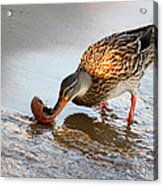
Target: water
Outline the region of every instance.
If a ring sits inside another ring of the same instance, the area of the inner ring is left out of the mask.
[[[153,79],[155,79],[155,74],[152,66],[145,76],[138,91],[138,99],[135,114],[134,122],[130,130],[127,129],[125,119],[128,114],[130,103],[130,95],[126,93],[120,97],[109,101],[109,106],[114,110],[110,113],[106,113],[100,112],[94,109],[77,106],[70,102],[60,115],[56,118],[54,126],[50,125],[42,125],[37,123],[33,120],[30,108],[30,100],[36,95],[43,99],[47,105],[52,107],[57,100],[60,84],[63,78],[72,72],[76,70],[82,54],[89,44],[115,31],[124,30],[129,27],[133,27],[151,22],[152,18],[150,11],[153,8],[149,2],[127,3],[104,3],[96,4],[60,5],[54,6],[50,5],[2,6],[2,104],[1,114],[2,122],[2,176],[29,177],[72,178],[121,179],[148,180],[153,180],[156,176],[155,162],[156,160],[156,154],[154,146],[156,134],[157,122],[154,116],[154,88]],[[139,10],[142,4],[147,10],[146,15],[141,15],[139,11],[135,12],[136,8]],[[12,16],[7,17],[7,10],[14,12]],[[117,24],[116,20],[120,15],[124,15]],[[131,17],[125,12],[127,7]],[[114,14],[115,10],[120,13]]]

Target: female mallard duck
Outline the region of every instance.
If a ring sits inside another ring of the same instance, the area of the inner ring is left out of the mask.
[[[127,120],[129,126],[132,123],[133,119],[136,102],[136,95],[140,80],[145,73],[148,67],[156,60],[157,42],[156,27],[153,25],[149,25],[144,27],[129,31],[114,34],[101,40],[90,46],[88,48],[83,55],[80,63],[76,71],[67,77],[62,81],[58,100],[56,104],[52,110],[44,106],[43,102],[37,97],[34,97],[31,104],[31,108],[34,115],[38,122],[45,123],[49,123],[53,122],[55,118],[62,110],[69,101],[71,101],[76,104],[85,106],[90,107],[100,105],[102,107],[107,109],[107,104],[106,100],[119,96],[127,91],[131,93],[131,106]]]

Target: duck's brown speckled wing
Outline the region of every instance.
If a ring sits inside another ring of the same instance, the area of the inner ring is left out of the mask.
[[[85,52],[82,57],[80,65],[90,74],[93,76],[101,78],[107,79],[111,77],[119,77],[125,75],[126,77],[132,75],[131,69],[134,65],[134,63],[136,63],[138,57],[141,50],[142,45],[141,40],[143,37],[151,28],[149,25],[148,27],[127,32],[123,32],[118,34],[114,34],[109,37],[106,37],[103,39],[90,46],[89,47]]]
[[[130,70],[129,65],[130,67],[129,61],[133,61],[133,60],[137,55],[139,47],[139,45],[138,41],[134,38],[129,38],[123,35],[124,36],[116,35],[118,34],[114,35],[105,38],[90,46],[83,55],[81,61],[81,66],[90,74],[96,77],[103,78],[107,79],[113,76],[117,76],[121,74],[125,73],[126,75],[130,73]]]

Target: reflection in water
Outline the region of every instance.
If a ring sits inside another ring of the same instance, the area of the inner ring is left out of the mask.
[[[85,114],[73,114],[75,115],[68,116],[65,120],[63,126],[65,126],[70,129],[75,129],[83,132],[87,134],[91,139],[100,143],[104,145],[106,145],[110,146],[114,145],[118,147],[121,147],[129,145],[129,140],[124,138],[118,139],[121,135],[127,136],[131,134],[130,130],[124,129],[125,130],[120,132],[116,126],[117,125],[109,125],[109,123],[104,122],[97,121],[97,118],[92,118]],[[101,120],[103,121],[103,119]]]
[[[63,130],[57,131],[58,130],[53,131],[53,134],[56,142],[68,148],[72,148],[78,150],[79,150],[87,154],[89,158],[93,158],[93,154],[95,155],[99,154],[99,155],[103,154],[104,159],[106,155],[106,161],[110,154],[115,153],[119,153],[124,156],[128,157],[132,157],[133,154],[139,152],[133,143],[132,138],[137,139],[139,138],[139,136],[126,128],[119,128],[117,127],[113,124],[105,123],[97,121],[97,118],[92,118],[85,114],[74,114],[69,116],[65,119],[65,120],[63,124]]]
[[[140,151],[131,139],[135,139],[139,140],[139,135],[123,127],[118,128],[116,125],[97,121],[97,118],[89,117],[88,115],[80,113],[82,114],[74,114],[67,117],[63,123],[62,128],[58,129],[57,127],[52,127],[51,125],[33,124],[35,123],[30,124],[30,130],[28,130],[28,134],[33,135],[38,135],[51,130],[54,138],[54,142],[68,149],[76,150],[87,158],[94,160],[98,160],[97,163],[101,166],[105,166],[100,162],[112,162],[116,157],[116,159],[120,156],[128,158],[131,158],[140,153]],[[137,166],[136,164],[132,166]]]

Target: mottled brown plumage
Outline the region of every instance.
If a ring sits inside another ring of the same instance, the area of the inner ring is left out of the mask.
[[[32,107],[32,110],[35,116],[39,118],[44,118],[44,123],[46,123],[45,118],[52,120],[60,113],[64,106],[68,101],[72,100],[75,104],[82,105],[90,107],[95,106],[104,102],[109,99],[119,96],[128,90],[132,94],[130,112],[127,120],[128,124],[132,123],[136,101],[136,95],[137,89],[140,83],[140,80],[145,73],[148,68],[154,61],[156,65],[157,49],[157,29],[153,24],[133,30],[114,34],[110,36],[104,38],[88,47],[88,48],[82,56],[81,61],[75,73],[72,74],[64,79],[61,85],[59,97],[57,104],[49,114],[42,111],[36,112],[40,109],[33,109],[35,107],[41,103],[36,104],[38,101],[36,99],[31,103],[36,103]]]
[[[81,98],[77,96],[73,101],[77,104],[91,106],[96,105],[110,98],[116,97],[127,91],[131,92],[133,95],[135,94],[141,78],[144,74],[151,63],[154,62],[156,55],[156,28],[152,25],[147,26],[136,30],[114,34],[99,41],[92,45],[87,49],[83,55],[80,63],[79,68],[83,69],[88,72],[91,76],[93,81],[92,85],[85,95]]]

